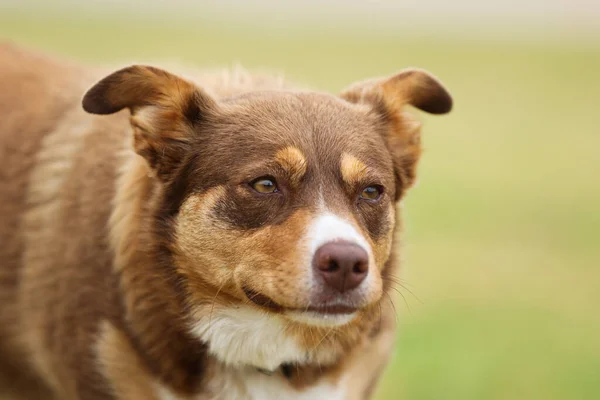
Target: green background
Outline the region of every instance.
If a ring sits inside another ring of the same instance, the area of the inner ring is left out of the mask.
[[[378,399],[600,399],[600,150],[600,41],[546,40],[487,40],[479,35],[410,34],[314,25],[269,28],[253,21],[236,21],[114,14],[83,15],[4,9],[0,14],[0,37],[84,62],[110,64],[159,61],[178,62],[200,67],[230,66],[238,62],[247,67],[284,71],[289,78],[334,93],[355,80],[392,73],[407,66],[424,67],[442,78],[455,97],[455,108],[449,116],[419,116],[424,122],[424,153],[417,187],[410,192],[404,206],[406,224],[402,296],[396,305],[400,329],[394,357],[378,393]]]

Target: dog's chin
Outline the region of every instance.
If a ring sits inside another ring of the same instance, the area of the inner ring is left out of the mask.
[[[270,298],[264,295],[248,289],[244,289],[244,293],[251,302],[263,309],[280,314],[287,319],[294,322],[306,325],[321,327],[337,327],[345,325],[357,318],[360,312],[360,308],[352,305],[348,302],[340,301],[332,302],[316,306],[301,307],[296,308],[286,307],[282,306]]]
[[[356,319],[360,311],[356,310],[352,312],[342,313],[336,313],[312,311],[287,310],[284,314],[285,317],[295,322],[307,325],[321,327],[336,327],[345,325]]]

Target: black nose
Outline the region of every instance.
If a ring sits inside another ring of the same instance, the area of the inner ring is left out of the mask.
[[[368,256],[365,250],[359,245],[352,243],[343,241],[327,243],[318,248],[313,259],[313,267],[316,274],[321,276],[327,285],[337,291],[342,292],[354,289],[364,280],[368,273]]]

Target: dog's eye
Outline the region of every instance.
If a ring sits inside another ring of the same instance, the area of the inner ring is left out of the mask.
[[[369,200],[375,200],[379,199],[383,191],[382,187],[378,185],[372,185],[374,186],[369,186],[363,189],[363,190],[360,195],[361,200],[362,199]]]
[[[278,188],[274,179],[266,177],[262,177],[252,181],[251,185],[253,189],[260,193],[265,193],[265,194],[278,192]]]

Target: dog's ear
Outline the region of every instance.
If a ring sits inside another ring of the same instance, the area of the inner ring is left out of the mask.
[[[216,112],[218,106],[215,100],[202,90],[190,82],[167,72],[154,67],[134,65],[112,73],[97,83],[84,95],[82,103],[84,110],[90,113],[103,115],[115,113],[125,108],[129,109],[131,113],[130,121],[134,132],[134,146],[137,153],[143,156],[161,179],[166,179],[170,173],[181,161],[197,126]]]
[[[376,113],[385,125],[386,139],[394,160],[398,189],[396,195],[396,200],[400,198],[404,190],[413,184],[416,176],[416,167],[421,153],[420,136],[420,123],[405,111],[405,105],[411,105],[430,114],[446,114],[452,109],[452,98],[447,90],[440,81],[428,72],[417,69],[409,69],[400,72],[390,77],[373,79],[356,83],[342,92],[341,97],[352,103],[365,104],[371,107],[372,112]]]

